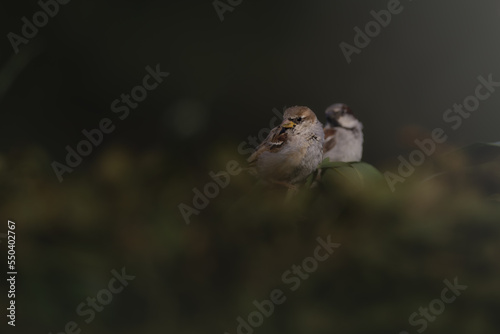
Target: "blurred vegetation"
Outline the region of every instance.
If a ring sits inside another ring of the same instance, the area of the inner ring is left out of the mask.
[[[444,279],[467,285],[468,289],[429,326],[428,333],[497,333],[500,327],[497,314],[500,304],[500,213],[499,188],[491,193],[491,185],[500,181],[496,152],[472,171],[463,153],[454,163],[446,156],[446,167],[436,158],[440,176],[421,183],[422,178],[409,179],[393,193],[369,166],[354,178],[346,177],[345,165],[325,168],[316,187],[304,189],[287,200],[285,190],[261,187],[246,173],[233,177],[230,184],[186,225],[178,209],[180,201],[191,205],[193,187],[201,188],[211,179],[207,176],[193,180],[193,175],[201,175],[201,169],[177,165],[175,159],[161,150],[135,151],[116,144],[105,149],[94,160],[79,167],[60,184],[56,182],[47,153],[37,146],[14,150],[0,158],[0,181],[3,189],[0,212],[17,223],[19,329],[23,332],[60,332],[68,321],[76,321],[86,333],[155,333],[162,331],[181,333],[236,333],[237,316],[245,318],[254,310],[253,301],[267,299],[274,288],[283,289],[288,300],[255,331],[261,333],[397,333],[403,330],[417,332],[408,324],[408,316],[440,296]],[[75,312],[77,305],[106,287],[111,276],[110,270],[123,268],[136,277],[88,326]],[[281,279],[282,273],[312,255],[318,239],[328,237],[342,246],[292,293]],[[214,150],[209,166],[221,170],[232,157],[229,150]]]

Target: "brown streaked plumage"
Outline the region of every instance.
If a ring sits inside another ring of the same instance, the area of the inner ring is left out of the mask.
[[[248,161],[250,165],[261,178],[274,183],[281,184],[287,184],[291,186],[304,180],[308,175],[314,171],[322,159],[322,151],[324,136],[322,126],[313,111],[307,107],[296,106],[285,110],[283,122],[272,130],[266,139],[257,147],[255,152],[250,157]]]
[[[335,136],[336,130],[333,128],[325,128],[324,131],[325,140],[324,141],[323,151],[324,153],[329,151],[335,146],[336,142]]]

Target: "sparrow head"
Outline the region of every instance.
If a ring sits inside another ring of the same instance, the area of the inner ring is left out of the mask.
[[[294,106],[296,107],[291,107],[285,110],[281,126],[286,129],[291,128],[298,130],[302,129],[307,128],[313,125],[317,122],[317,118],[315,114],[312,110],[307,107],[301,106]]]
[[[327,124],[332,127],[336,127],[351,128],[355,127],[360,123],[354,115],[351,109],[345,104],[341,103],[337,103],[332,105],[326,109],[325,114],[326,114]]]

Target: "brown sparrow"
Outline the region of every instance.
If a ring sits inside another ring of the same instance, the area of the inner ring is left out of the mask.
[[[332,161],[351,162],[360,161],[362,157],[363,143],[363,125],[354,115],[349,107],[345,104],[334,104],[327,108],[325,112],[327,121],[324,131],[325,138],[323,150],[324,152],[324,158],[328,158]]]
[[[248,161],[251,167],[255,168],[258,175],[263,179],[276,184],[284,185],[290,188],[294,188],[294,185],[306,179],[317,167],[321,163],[324,138],[324,134],[322,125],[318,120],[314,112],[307,107],[301,106],[295,106],[285,110],[282,123],[278,126],[272,129],[267,138],[258,146],[253,154],[249,157]]]

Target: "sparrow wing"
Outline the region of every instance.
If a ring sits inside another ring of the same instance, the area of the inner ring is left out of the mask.
[[[336,130],[333,128],[325,128],[324,131],[325,138],[324,139],[323,152],[325,153],[329,151],[334,148],[336,144],[336,140],[335,136]]]
[[[255,164],[259,157],[262,153],[267,151],[272,152],[278,152],[281,148],[288,140],[288,136],[286,130],[289,129],[281,127],[277,127],[272,129],[270,133],[264,141],[258,146],[253,154],[249,157],[247,161],[251,165]]]

